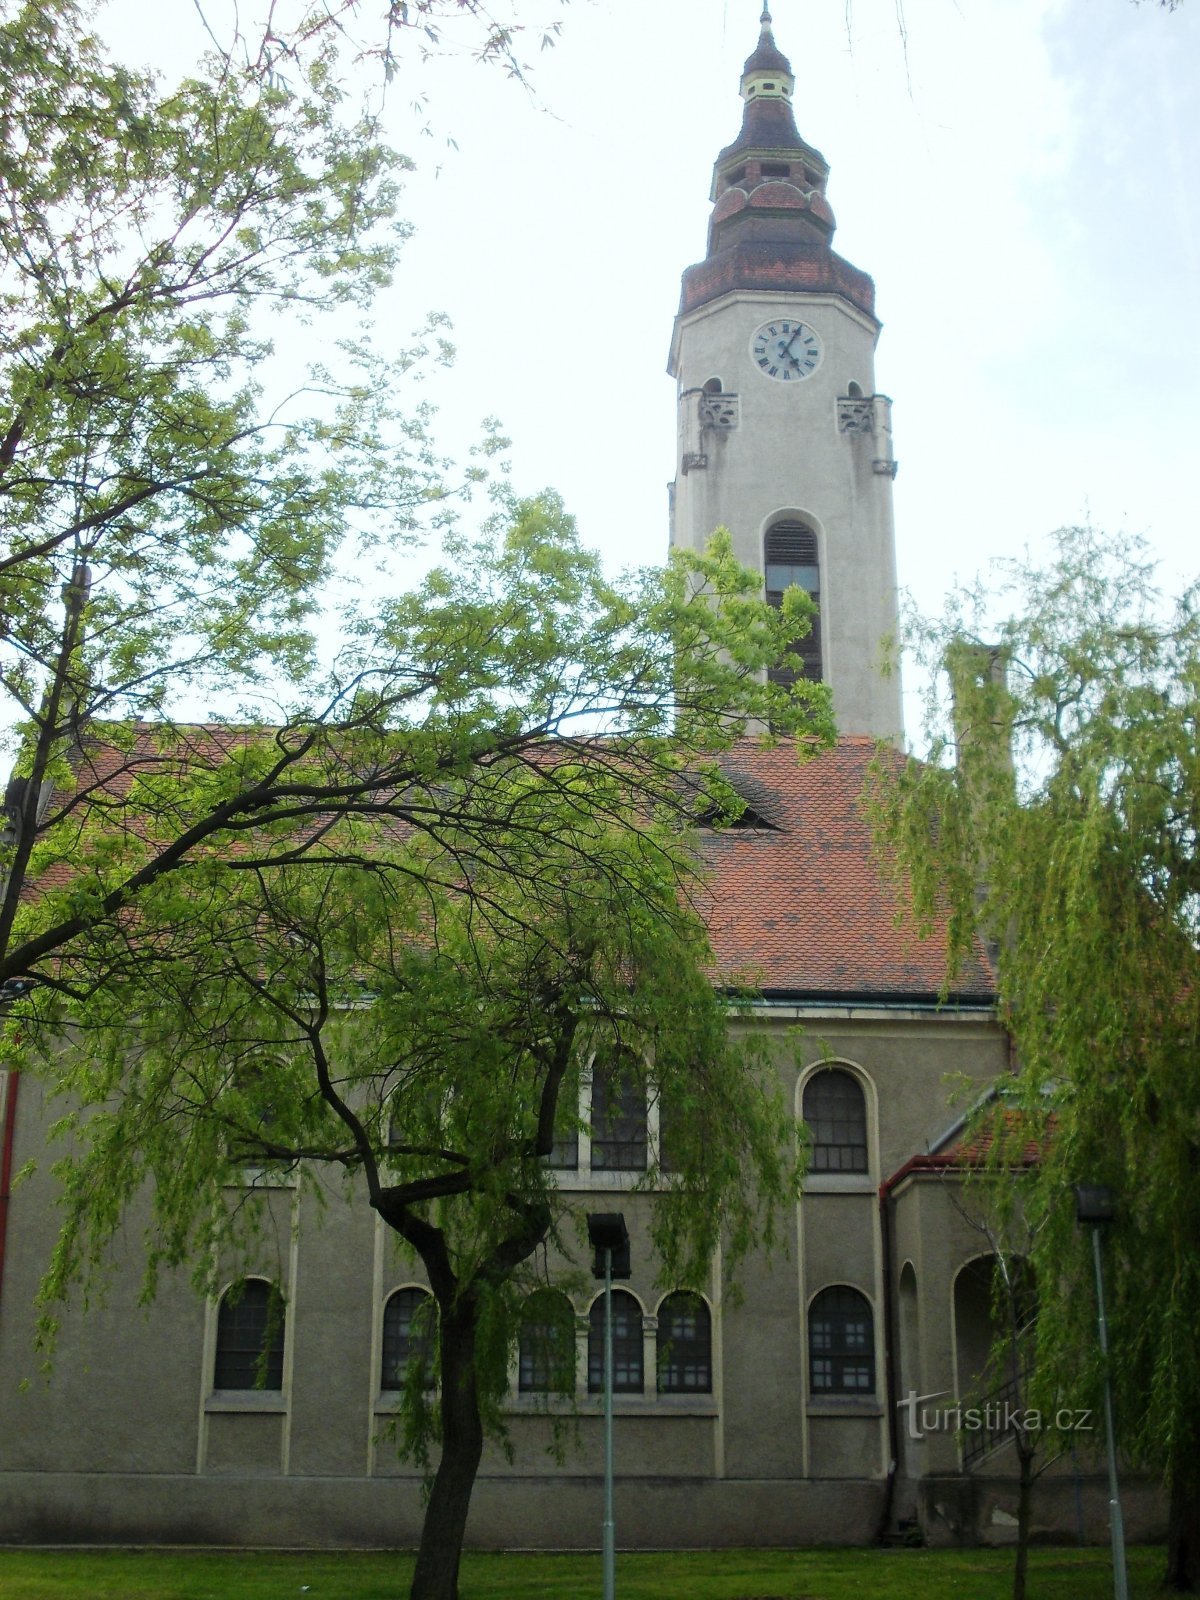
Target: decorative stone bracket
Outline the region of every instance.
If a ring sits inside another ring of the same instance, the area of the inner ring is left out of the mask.
[[[895,478],[898,466],[892,452],[891,399],[885,395],[877,395],[839,397],[837,401],[838,431],[843,434],[872,437],[876,440],[878,453],[872,461],[872,469],[875,474]]]
[[[724,429],[736,428],[739,424],[740,414],[739,396],[735,394],[706,395],[700,402],[699,419],[701,427],[710,427]]]

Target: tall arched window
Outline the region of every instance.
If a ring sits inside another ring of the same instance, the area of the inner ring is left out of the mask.
[[[813,1395],[844,1394],[867,1395],[875,1391],[875,1370],[873,1320],[869,1303],[861,1293],[844,1285],[824,1290],[814,1298],[809,1311],[809,1354],[810,1388]]]
[[[711,1319],[708,1307],[701,1295],[680,1291],[668,1295],[661,1303],[658,1314],[658,1388],[660,1393],[712,1393]]]
[[[774,524],[767,530],[764,547],[764,559],[767,601],[771,606],[780,607],[785,589],[793,585],[803,588],[819,607],[820,587],[817,538],[814,530],[798,520],[785,519]],[[791,651],[797,659],[794,667],[778,667],[771,670],[770,677],[773,682],[789,683],[799,677],[819,681],[822,677],[821,620],[819,614],[813,617],[810,633],[792,644]]]
[[[597,1057],[593,1069],[592,1098],[592,1170],[646,1170],[648,1147],[647,1105],[644,1084],[628,1052],[621,1051],[608,1058]]]
[[[803,1118],[811,1134],[811,1157],[809,1169],[810,1173],[866,1173],[868,1169],[868,1148],[865,1098],[861,1087],[851,1073],[831,1067],[815,1073],[806,1084],[803,1099]]]
[[[613,1341],[613,1393],[642,1393],[644,1386],[643,1340],[643,1322],[641,1306],[633,1295],[625,1291],[613,1289],[612,1294]],[[588,1393],[602,1393],[604,1389],[604,1327],[605,1305],[604,1296],[600,1295],[593,1303],[589,1315],[588,1358]]]
[[[217,1317],[214,1386],[217,1390],[282,1390],[285,1315],[282,1298],[274,1285],[266,1280],[251,1278],[229,1286],[222,1298]]]
[[[415,1362],[421,1371],[423,1387],[432,1387],[434,1346],[436,1337],[436,1304],[431,1293],[416,1287],[398,1289],[388,1299],[384,1308],[382,1339],[381,1389],[400,1390],[406,1388],[410,1368]]]
[[[575,1316],[570,1300],[560,1291],[544,1289],[529,1294],[522,1308],[518,1341],[519,1388],[521,1392],[570,1394],[575,1390]]]

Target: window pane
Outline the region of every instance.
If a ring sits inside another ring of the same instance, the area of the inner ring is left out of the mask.
[[[784,589],[793,584],[806,590],[816,604],[820,605],[820,581],[816,533],[799,521],[782,521],[768,529],[764,543],[764,562],[766,597],[769,604],[778,608],[782,603]],[[812,618],[811,633],[791,644],[788,663],[768,671],[771,682],[786,685],[801,678],[816,682],[822,679],[820,616]]]
[[[519,1389],[523,1392],[572,1393],[574,1389],[575,1354],[574,1311],[568,1298],[559,1292],[546,1290],[530,1294],[523,1308],[518,1346],[519,1362]]]
[[[592,1100],[592,1170],[646,1170],[648,1149],[646,1105],[643,1089],[631,1067],[620,1057],[616,1063],[602,1063],[598,1058],[593,1071]]]
[[[640,1306],[633,1296],[625,1291],[613,1290],[612,1296],[613,1338],[613,1393],[643,1393],[644,1384],[642,1315]],[[600,1295],[593,1303],[589,1316],[588,1361],[588,1388],[590,1393],[602,1393],[604,1386],[604,1296]]]
[[[659,1167],[663,1174],[674,1174],[681,1170],[679,1159],[678,1140],[675,1131],[679,1120],[677,1111],[670,1100],[659,1097]]]
[[[712,1388],[711,1365],[711,1323],[709,1309],[701,1296],[680,1292],[666,1297],[659,1310],[658,1353],[658,1388],[662,1393],[710,1393]]]
[[[214,1389],[261,1389],[278,1391],[282,1389],[284,1322],[283,1304],[274,1286],[260,1279],[252,1279],[228,1289],[218,1309]]]
[[[382,1355],[381,1389],[398,1390],[406,1387],[410,1365],[415,1362],[421,1371],[424,1387],[432,1387],[433,1362],[436,1333],[436,1305],[431,1294],[416,1287],[397,1291],[390,1296],[384,1308]]]
[[[544,1159],[547,1166],[553,1169],[572,1170],[578,1168],[578,1131],[574,1129],[567,1134],[555,1135],[551,1151]]]
[[[811,1135],[810,1172],[841,1172],[864,1173],[868,1170],[865,1098],[859,1085],[849,1073],[832,1069],[819,1072],[810,1079],[805,1089],[803,1101],[803,1115]]]
[[[869,1304],[859,1292],[844,1286],[823,1291],[813,1300],[809,1314],[809,1355],[810,1387],[813,1393],[873,1393],[875,1386],[873,1320]]]

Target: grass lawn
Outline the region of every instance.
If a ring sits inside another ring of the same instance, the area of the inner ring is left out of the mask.
[[[0,1549],[0,1600],[301,1600],[404,1600],[412,1557],[375,1553],[46,1552]],[[618,1555],[618,1600],[1005,1600],[1011,1592],[1011,1553],[1006,1551],[835,1550]],[[599,1556],[481,1555],[465,1556],[461,1600],[520,1600],[547,1596],[557,1600],[597,1600],[601,1591]],[[1031,1552],[1029,1600],[1107,1600],[1113,1592],[1107,1551],[1058,1548]],[[1139,1547],[1129,1552],[1131,1600],[1146,1600],[1158,1594],[1164,1556],[1159,1548]]]

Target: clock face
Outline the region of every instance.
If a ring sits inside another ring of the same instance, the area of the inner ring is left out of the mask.
[[[812,375],[820,364],[823,352],[819,336],[809,324],[798,320],[781,318],[761,325],[754,333],[751,340],[751,351],[754,362],[765,376],[780,381],[802,380]]]

